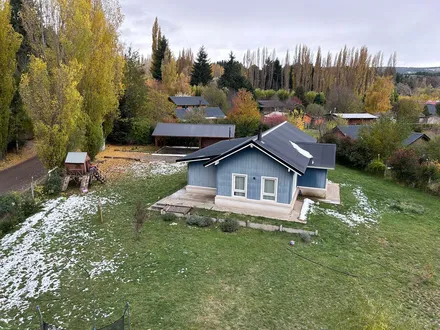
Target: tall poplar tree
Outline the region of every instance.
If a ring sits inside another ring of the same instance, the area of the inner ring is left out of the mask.
[[[162,79],[162,63],[164,60],[168,47],[168,41],[165,36],[161,36],[161,37],[158,41],[158,46],[157,50],[153,53],[151,68],[150,70],[152,75],[154,79],[161,81]]]
[[[11,102],[13,98],[15,89],[14,76],[16,68],[16,55],[21,43],[21,36],[15,32],[10,22],[11,18],[11,11],[9,1],[0,1],[0,159],[4,159],[6,155],[6,151],[8,139],[8,135],[10,111]]]
[[[208,55],[202,45],[197,55],[197,58],[193,66],[191,75],[191,79],[190,84],[193,85],[207,85],[212,79],[212,68],[210,62],[209,64]]]

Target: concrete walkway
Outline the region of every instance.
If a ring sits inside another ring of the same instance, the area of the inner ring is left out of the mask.
[[[288,214],[277,213],[270,211],[259,211],[248,208],[243,208],[227,207],[229,208],[218,207],[214,202],[215,194],[208,192],[204,193],[200,192],[200,193],[189,192],[184,188],[157,202],[155,205],[166,205],[185,206],[205,209],[217,211],[248,215],[252,216],[270,218],[280,220],[304,223],[306,223],[298,219],[300,214],[301,208],[303,203],[302,200],[296,199],[293,210]]]

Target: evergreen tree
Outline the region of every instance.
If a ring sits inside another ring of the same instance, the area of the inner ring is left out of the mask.
[[[165,57],[167,49],[168,49],[168,41],[165,36],[161,36],[160,40],[158,42],[158,48],[153,54],[152,62],[151,67],[151,73],[154,79],[161,81],[162,79],[162,63]]]
[[[282,88],[282,68],[280,62],[277,57],[273,64],[273,75],[272,88],[276,90],[280,90],[278,89]]]
[[[26,136],[32,131],[32,127],[31,120],[25,111],[21,97],[17,87],[11,105],[11,110],[9,122],[8,139],[8,143],[15,142],[16,151],[18,151],[20,145],[24,144]],[[27,33],[23,26],[23,21],[19,14],[23,8],[23,0],[10,0],[11,14],[11,24],[15,31],[21,35],[22,35],[23,39],[19,49],[16,55],[16,60],[17,66],[15,74],[15,85],[18,86],[21,78],[21,76],[28,66],[29,61],[29,57],[32,53],[31,47]]]
[[[234,60],[236,59],[231,51],[229,61],[224,64],[224,73],[221,77],[219,81],[219,88],[226,88],[238,91],[243,88],[249,91],[252,91],[252,87],[250,83],[241,73],[241,66],[239,62]]]
[[[146,111],[148,88],[144,80],[145,72],[142,63],[141,64],[139,53],[129,48],[125,58],[124,77],[123,81],[125,89],[124,94],[121,98],[119,104],[119,118],[115,120],[113,130],[108,139],[112,142],[125,144],[130,143],[148,143],[148,137],[146,138],[135,129],[141,126],[148,128],[143,133],[149,133],[149,119]]]
[[[209,63],[208,56],[203,46],[202,46],[198,52],[196,61],[193,66],[191,76],[191,80],[190,85],[207,85],[212,79],[211,63]]]
[[[11,12],[8,1],[2,5],[0,2],[0,159],[4,159],[6,155],[6,151],[8,135],[10,114],[10,106],[15,92],[14,75],[16,68],[16,54],[20,46],[22,36],[15,32],[11,24]]]

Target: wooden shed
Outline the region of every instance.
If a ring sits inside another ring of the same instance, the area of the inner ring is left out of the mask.
[[[90,158],[86,152],[69,152],[67,155],[65,162],[65,168],[68,175],[80,176],[88,174],[90,169]]]

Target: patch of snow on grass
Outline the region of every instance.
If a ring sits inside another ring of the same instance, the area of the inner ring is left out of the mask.
[[[44,203],[43,208],[40,212],[28,218],[18,230],[2,238],[0,242],[0,302],[1,310],[3,315],[9,312],[26,310],[30,305],[30,300],[37,298],[44,293],[50,292],[56,295],[60,287],[60,276],[63,270],[70,269],[80,262],[76,257],[80,255],[79,249],[85,244],[95,239],[93,233],[89,234],[84,231],[84,216],[97,214],[99,197],[91,193],[87,195],[73,195],[66,199],[61,197]],[[90,265],[92,269],[91,274],[98,275],[105,271],[115,271],[116,265],[109,261],[105,260],[100,263]],[[100,197],[102,205],[117,204],[117,196]],[[18,318],[19,314],[15,312],[13,317]],[[7,323],[7,319],[3,319],[3,323]]]
[[[315,202],[310,199],[306,199],[308,198],[304,199],[300,214],[299,219],[303,221],[307,221],[307,217],[313,206],[314,203]]]
[[[139,177],[143,178],[152,175],[169,175],[177,173],[182,171],[186,167],[186,163],[168,163],[164,161],[155,161],[153,162],[145,163],[139,162],[133,163],[130,168],[131,171],[135,177]]]
[[[352,193],[357,198],[358,203],[355,207],[350,208],[346,214],[344,214],[336,210],[320,208],[319,211],[325,214],[336,218],[347,224],[348,226],[353,227],[361,224],[376,223],[378,218],[380,217],[380,213],[378,209],[372,206],[367,196],[365,195],[360,187],[358,187],[353,189]]]

